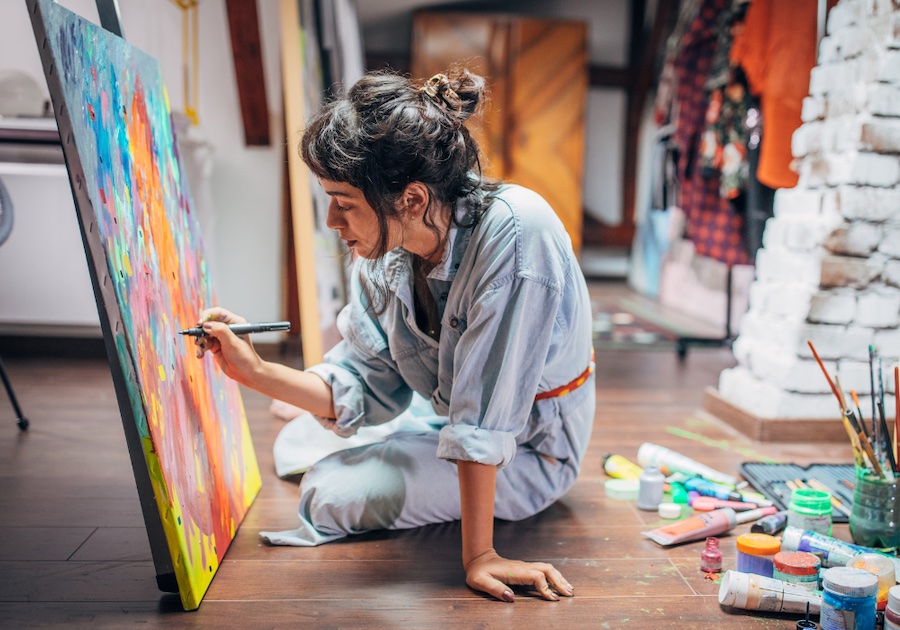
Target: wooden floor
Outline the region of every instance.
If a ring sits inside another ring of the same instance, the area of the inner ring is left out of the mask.
[[[32,428],[20,434],[5,396],[0,393],[0,628],[63,626],[93,628],[149,627],[258,628],[285,627],[338,628],[513,628],[794,628],[792,618],[725,612],[716,601],[717,585],[698,571],[700,542],[665,550],[639,534],[660,522],[655,513],[639,512],[633,504],[604,498],[601,456],[610,451],[633,458],[644,440],[663,444],[727,472],[736,473],[740,462],[764,457],[799,463],[851,460],[848,447],[754,444],[698,413],[704,387],[716,384],[720,370],[734,363],[729,349],[693,349],[683,365],[670,352],[598,351],[598,408],[594,432],[581,477],[568,495],[541,514],[520,523],[497,522],[495,543],[501,555],[553,562],[575,587],[576,597],[550,603],[520,592],[514,605],[489,600],[466,587],[460,563],[459,525],[454,523],[401,532],[379,533],[308,549],[268,547],[258,543],[257,531],[294,528],[296,485],[275,478],[270,447],[281,423],[268,415],[266,398],[246,390],[245,402],[265,483],[198,612],[182,613],[178,598],[158,591],[108,367],[103,359],[5,357],[6,365]],[[726,568],[735,566],[734,534],[722,539]],[[836,535],[847,539],[846,527],[835,526]]]

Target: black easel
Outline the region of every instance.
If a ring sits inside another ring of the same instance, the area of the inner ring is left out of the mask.
[[[732,304],[732,266],[728,264],[726,278],[726,304],[725,333],[723,337],[703,337],[681,336],[676,339],[676,350],[678,358],[683,361],[687,355],[689,345],[712,347],[731,347],[734,339],[731,328]]]
[[[1,378],[13,407],[17,418],[17,424],[22,431],[28,430],[29,422],[28,420],[24,415],[20,407],[16,398],[2,361],[0,359],[0,380]]]
[[[6,189],[0,180],[0,245],[7,239],[11,232],[13,223],[13,212],[12,203]],[[17,418],[17,424],[22,431],[27,430],[29,423],[28,419],[24,415],[19,405],[10,381],[1,359],[0,361],[0,379],[2,381],[12,405]]]

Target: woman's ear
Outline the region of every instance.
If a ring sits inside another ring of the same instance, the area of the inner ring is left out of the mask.
[[[419,217],[423,216],[428,207],[431,192],[426,185],[417,181],[415,181],[408,184],[403,192],[401,200],[402,205],[409,218]]]

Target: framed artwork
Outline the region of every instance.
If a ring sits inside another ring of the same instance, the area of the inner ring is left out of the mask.
[[[196,323],[200,310],[216,303],[208,275],[201,238],[172,124],[168,99],[157,61],[113,34],[49,0],[26,0],[57,120],[123,424],[160,589],[180,594],[184,609],[197,609],[262,482],[238,386],[223,374],[209,355],[197,360],[191,340],[176,333]]]

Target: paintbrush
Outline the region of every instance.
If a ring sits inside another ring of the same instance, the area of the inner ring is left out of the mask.
[[[896,366],[894,368],[895,396],[895,426],[893,436],[893,449],[895,458],[895,462],[900,460],[900,452],[898,452],[898,432],[900,432],[900,367]]]
[[[890,444],[888,428],[885,416],[883,400],[878,400],[878,407],[880,423],[879,425],[881,434],[884,438],[884,448],[892,474],[897,472],[897,464]],[[879,441],[879,449],[883,446]]]
[[[876,433],[876,428],[877,424],[876,417],[875,393],[874,372],[874,349],[872,345],[868,345],[869,357],[870,385],[871,396],[872,428],[871,435],[874,437]]]
[[[866,430],[865,424],[861,410],[859,400],[855,390],[851,390],[851,395],[857,410],[859,421],[859,426],[855,427],[857,432],[861,430],[866,434],[867,439],[870,439]]]
[[[816,351],[812,342],[809,339],[807,342],[814,358],[817,362],[825,377],[831,389],[841,406],[842,413],[843,412],[844,406],[842,402],[842,397],[831,378],[821,359]]]
[[[876,406],[879,412],[879,416],[881,420],[876,426],[875,439],[875,446],[880,456],[882,447],[882,425],[884,422],[884,401],[883,372],[882,365],[882,361],[880,356],[877,357],[878,371],[878,395],[876,401]]]

